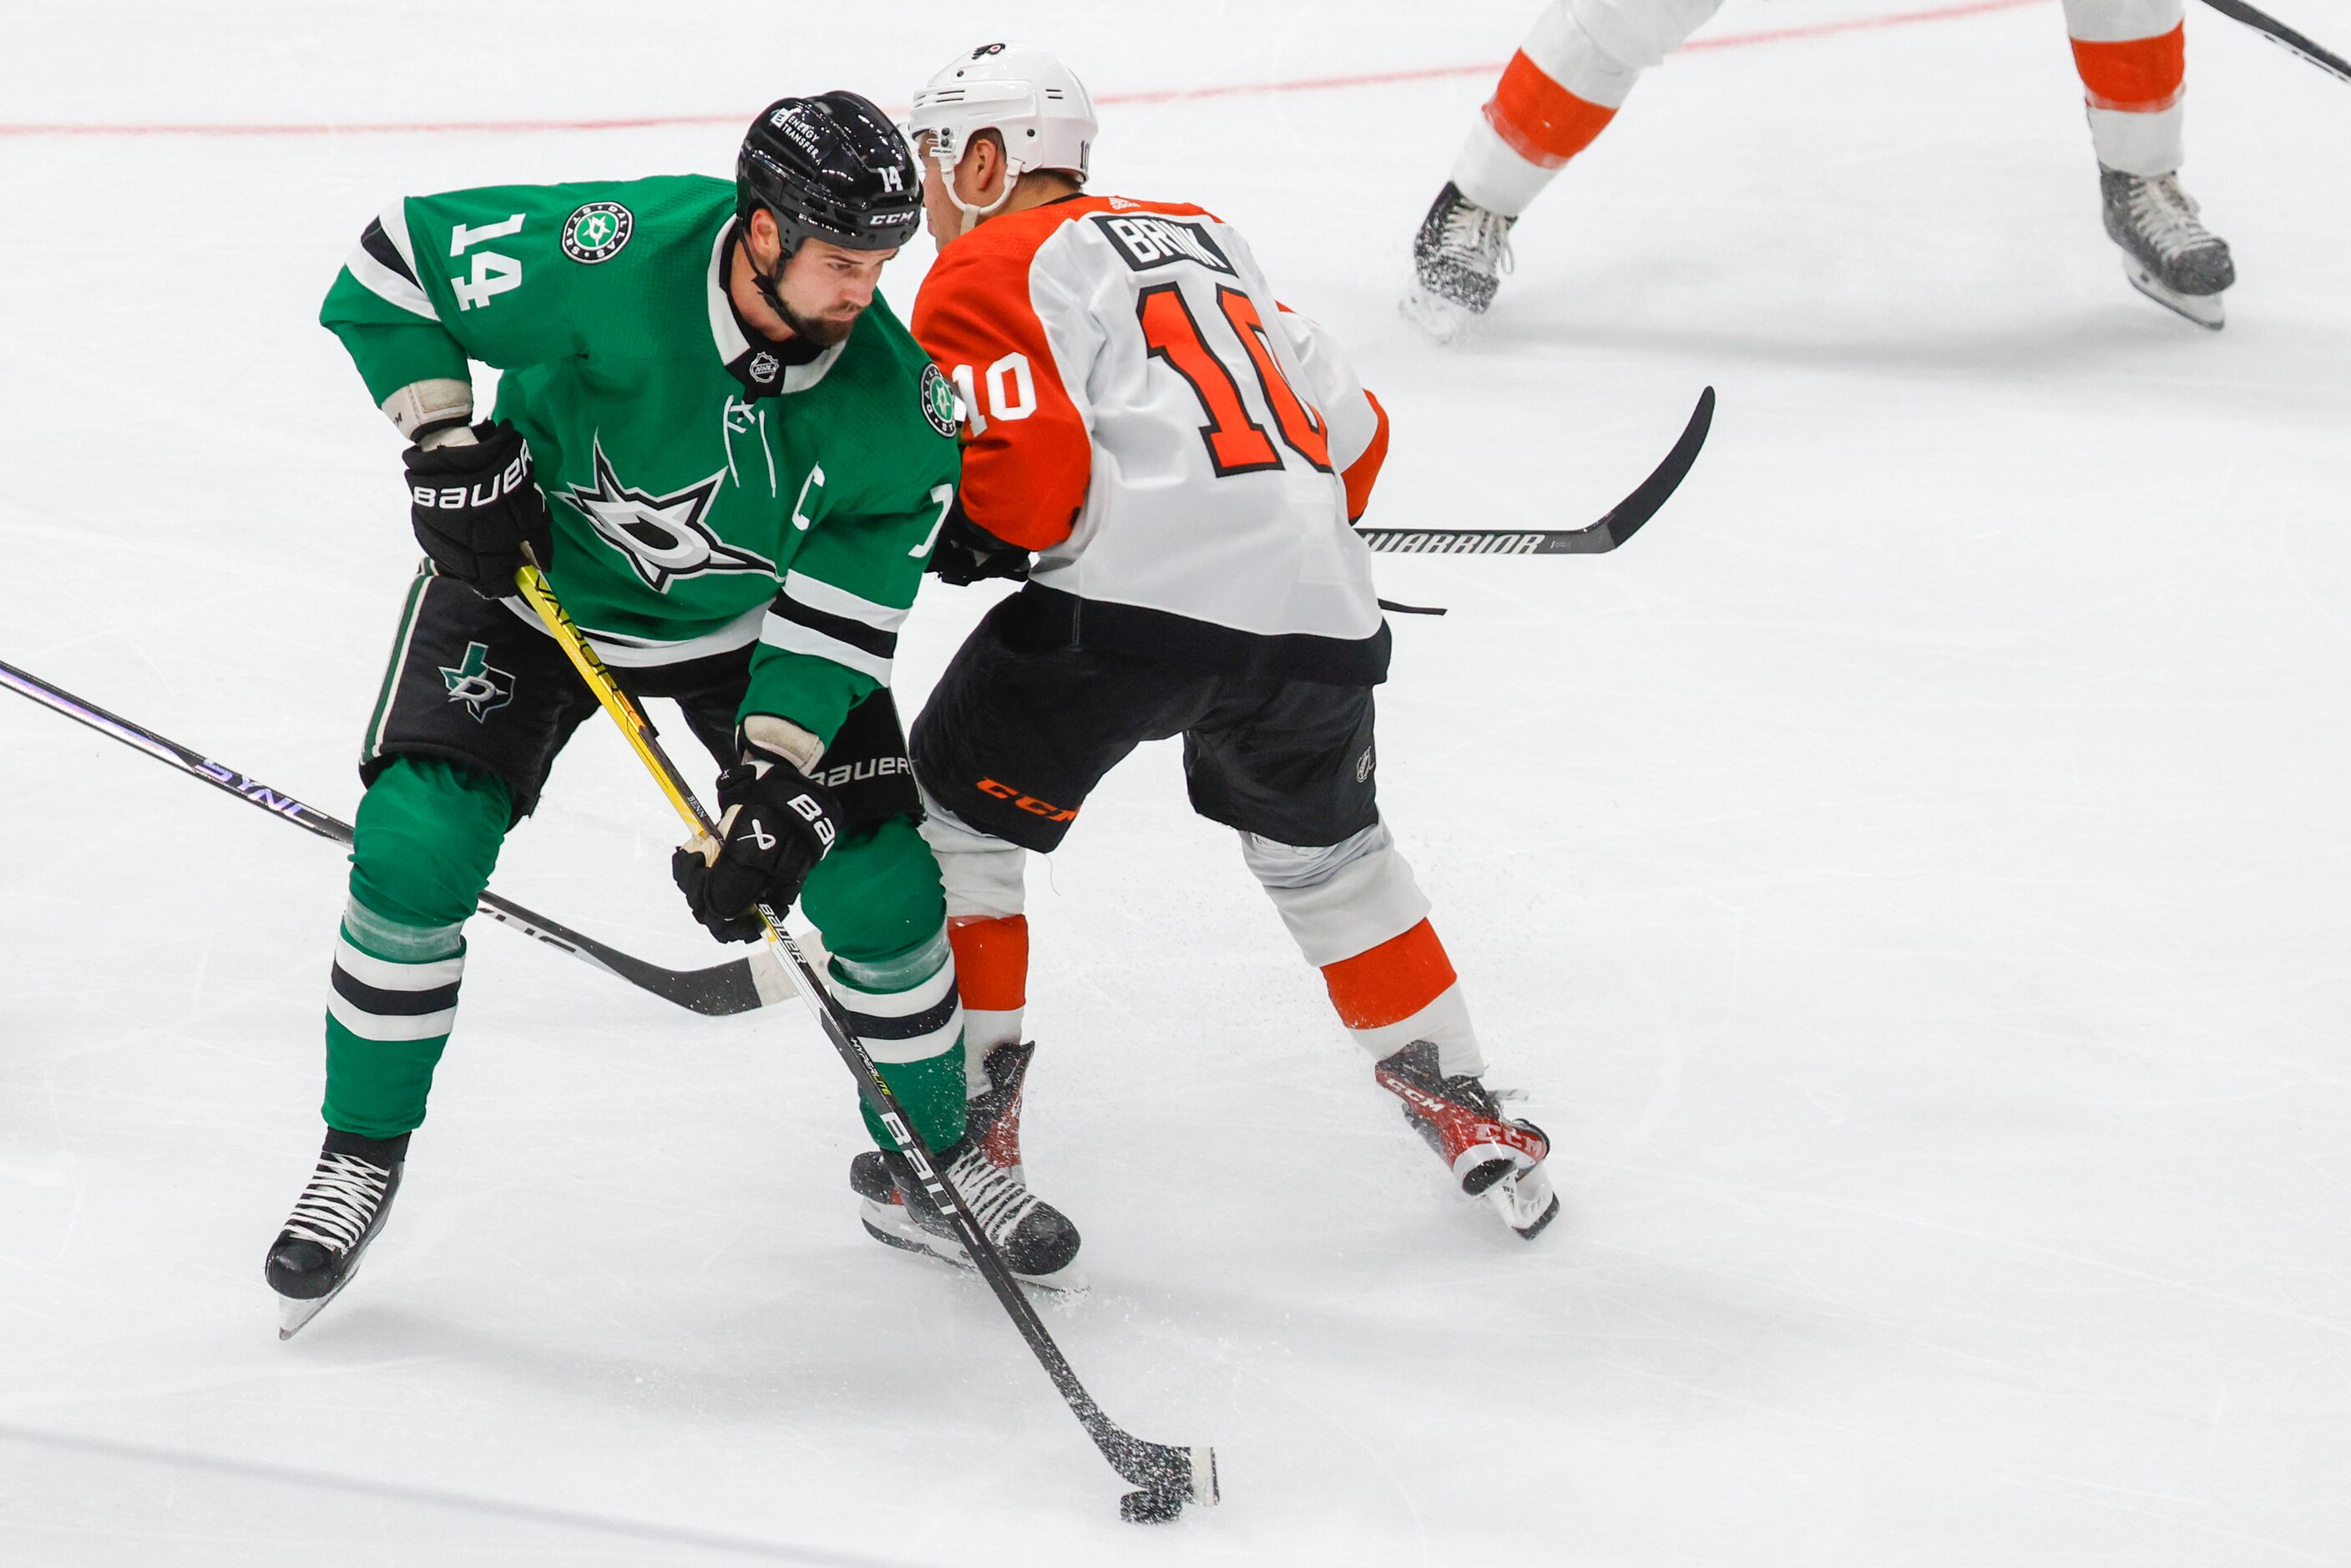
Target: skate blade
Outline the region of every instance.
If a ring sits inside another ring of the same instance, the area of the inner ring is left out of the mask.
[[[1440,344],[1449,344],[1460,340],[1466,333],[1474,317],[1461,307],[1430,292],[1416,283],[1410,285],[1399,303],[1400,313]]]
[[[2141,294],[2198,325],[2210,330],[2221,330],[2225,324],[2222,295],[2186,295],[2166,286],[2133,257],[2125,256],[2124,267],[2127,280]]]
[[[1521,1238],[1531,1240],[1555,1219],[1562,1207],[1542,1167],[1537,1166],[1504,1177],[1487,1189],[1484,1197]]]
[[[291,1339],[349,1286],[359,1271],[356,1260],[334,1288],[320,1297],[306,1300],[279,1296],[280,1322],[277,1337],[281,1343]]]
[[[869,1236],[887,1246],[927,1256],[962,1270],[977,1272],[961,1244],[934,1236],[905,1217],[902,1205],[883,1206],[864,1201],[862,1222]],[[1024,1285],[1058,1295],[1080,1295],[1090,1290],[1091,1281],[1075,1258],[1068,1265],[1050,1274],[1030,1274],[1013,1270],[1013,1277]]]

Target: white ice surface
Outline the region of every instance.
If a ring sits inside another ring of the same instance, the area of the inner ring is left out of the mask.
[[[320,1003],[342,868],[332,850],[29,705],[0,695],[0,1563],[906,1563],[2283,1564],[2351,1561],[2351,1244],[2346,1244],[2346,653],[2351,653],[2351,92],[2200,9],[2192,19],[2189,184],[2240,257],[2227,331],[2205,335],[2130,293],[2109,245],[2054,5],[1674,60],[1527,219],[1489,330],[1455,352],[1417,342],[1392,308],[1406,241],[1487,82],[1476,78],[1105,109],[1102,187],[1204,202],[1242,225],[1286,296],[1348,337],[1398,430],[1374,521],[1540,527],[1584,520],[1646,471],[1709,381],[1723,408],[1698,472],[1647,533],[1605,559],[1381,563],[1384,590],[1454,613],[1404,622],[1383,706],[1384,801],[1426,886],[1501,1071],[1556,1136],[1564,1218],[1530,1247],[1455,1197],[1344,1040],[1224,833],[1186,815],[1171,747],[1114,774],[1036,892],[1030,1170],[1085,1228],[1096,1291],[1047,1317],[1110,1412],[1144,1437],[1218,1446],[1228,1501],[1156,1534],[1117,1523],[1109,1477],[977,1283],[871,1245],[841,1178],[859,1137],[842,1071],[795,1012],[700,1021],[492,927],[476,931],[465,1011],[393,1223],[357,1285],[293,1343],[277,1344],[259,1260],[316,1150]],[[359,225],[392,194],[507,181],[728,168],[729,125],[604,132],[0,138],[0,654],[338,813],[413,546],[388,431],[314,310]],[[0,7],[0,121],[353,121],[724,113],[845,82],[894,104],[952,50],[1005,33],[1058,44],[1102,93],[1501,60],[1537,2],[768,6],[13,3]],[[666,885],[670,818],[613,737],[587,730],[496,876],[505,893],[672,965],[716,961]],[[916,698],[987,597],[933,591],[898,666]],[[1730,6],[1710,37],[1861,14],[1861,0]]]

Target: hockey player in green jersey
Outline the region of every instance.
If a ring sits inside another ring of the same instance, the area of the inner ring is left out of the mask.
[[[919,182],[905,141],[871,102],[841,91],[773,104],[750,127],[732,183],[698,176],[468,191],[397,201],[367,227],[321,312],[404,437],[411,519],[429,556],[411,586],[363,746],[353,866],[328,995],[326,1139],[313,1175],[265,1260],[290,1334],[343,1286],[385,1219],[455,1013],[470,915],[508,831],[533,810],[556,753],[597,704],[513,588],[527,549],[607,663],[641,695],[672,698],[720,766],[721,841],[706,854],[681,851],[673,869],[696,915],[724,940],[755,936],[754,902],[799,905],[823,936],[835,990],[927,1146],[940,1153],[1017,1272],[1055,1281],[1078,1248],[1068,1221],[968,1151],[960,1011],[938,869],[914,827],[920,810],[889,685],[896,636],[954,494],[957,465],[955,394],[874,291],[880,270],[919,220]],[[899,1242],[961,1259],[944,1216],[914,1212]],[[503,371],[494,419],[475,423],[469,361]]]

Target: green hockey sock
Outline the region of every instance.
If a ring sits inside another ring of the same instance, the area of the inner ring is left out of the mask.
[[[327,1089],[322,1113],[329,1127],[370,1138],[393,1138],[422,1124],[433,1076],[454,1022],[465,952],[461,927],[486,883],[508,822],[508,791],[503,783],[458,764],[402,758],[381,774],[364,796],[357,820],[350,897],[337,943],[326,1021]]]
[[[932,939],[881,962],[852,962],[836,957],[828,966],[834,993],[883,1080],[903,1104],[925,1146],[936,1152],[963,1136],[967,1104],[961,1011],[944,925]],[[870,1134],[883,1149],[896,1145],[869,1106],[862,1112]]]
[[[962,1137],[965,1097],[960,1009],[945,926],[946,900],[935,860],[910,821],[895,817],[867,831],[845,837],[812,871],[801,894],[800,909],[818,927],[832,957],[830,970],[836,992],[885,1082],[904,1104],[925,1145],[936,1151]],[[883,1148],[895,1146],[869,1108],[863,1112],[869,1131]]]

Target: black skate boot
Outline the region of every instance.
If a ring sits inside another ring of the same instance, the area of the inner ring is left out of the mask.
[[[329,1129],[314,1172],[265,1260],[265,1279],[281,1299],[280,1340],[289,1339],[333,1299],[356,1273],[364,1251],[381,1228],[400,1184],[409,1134],[388,1140],[373,1140]]]
[[[967,1137],[980,1143],[990,1163],[1025,1184],[1025,1176],[1019,1145],[1021,1099],[1025,1078],[1037,1047],[1031,1042],[999,1045],[988,1052],[983,1063],[992,1086],[987,1092],[967,1103]]]
[[[1502,274],[1511,269],[1509,233],[1517,220],[1479,206],[1464,196],[1449,181],[1431,206],[1413,242],[1415,282],[1401,305],[1404,313],[1440,340],[1451,340],[1471,319],[1487,312]]]
[[[2152,176],[2133,175],[2101,166],[2101,185],[2105,231],[2123,252],[2126,278],[2143,294],[2199,325],[2217,331],[2225,324],[2221,295],[2235,280],[2232,258],[2227,243],[2212,234],[2199,222],[2198,204],[2180,189],[2176,172]]]
[[[1067,1292],[1086,1288],[1074,1261],[1082,1239],[1065,1216],[1029,1193],[1018,1145],[1022,1085],[1035,1046],[1025,1043],[998,1046],[985,1060],[992,1088],[968,1103],[966,1134],[956,1145],[935,1157],[1014,1273],[1027,1282]],[[924,1194],[907,1162],[894,1151],[867,1150],[852,1158],[851,1186],[863,1200],[861,1215],[868,1233],[887,1245],[927,1253],[965,1267],[969,1263],[951,1220]]]
[[[1474,1075],[1441,1076],[1436,1045],[1417,1040],[1381,1061],[1374,1071],[1378,1083],[1403,1101],[1405,1119],[1445,1162],[1467,1195],[1485,1197],[1520,1236],[1531,1239],[1555,1218],[1561,1206],[1541,1165],[1550,1150],[1547,1136],[1530,1122],[1504,1117],[1495,1095]]]
[[[983,1145],[967,1137],[933,1155],[1014,1275],[1026,1283],[1060,1291],[1078,1291],[1087,1287],[1075,1261],[1081,1239],[1071,1222],[988,1159]],[[852,1168],[852,1182],[864,1200],[862,1218],[868,1233],[886,1245],[930,1254],[952,1264],[971,1266],[953,1222],[925,1193],[904,1156],[892,1150],[881,1154],[881,1172],[891,1179],[886,1189],[870,1183],[871,1165]]]

